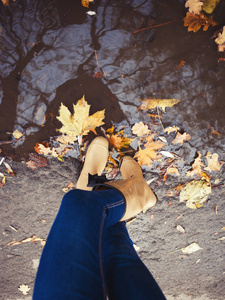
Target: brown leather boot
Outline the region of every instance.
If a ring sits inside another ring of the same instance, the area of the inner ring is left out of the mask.
[[[85,156],[85,161],[80,175],[77,182],[76,188],[88,191],[92,191],[93,187],[87,187],[88,183],[89,175],[98,175],[100,176],[104,169],[107,162],[108,156],[108,141],[105,137],[99,136],[94,139],[89,146]]]
[[[123,217],[120,221],[124,221],[129,219],[133,217],[142,211],[145,212],[156,204],[157,199],[155,195],[146,182],[145,183],[140,165],[131,157],[126,156],[122,159],[121,168],[121,173],[124,179],[117,181],[104,183],[104,185],[117,190],[124,196],[126,203],[126,209],[125,213]]]

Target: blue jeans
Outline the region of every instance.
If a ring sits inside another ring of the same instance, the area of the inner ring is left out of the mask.
[[[76,189],[69,192],[64,196],[59,211],[51,229],[41,257],[40,263],[36,278],[33,297],[33,300],[47,300],[94,299],[98,300],[105,299],[140,300],[149,299],[160,300],[165,298],[153,277],[138,256],[129,237],[126,227],[125,222],[118,222],[123,217],[125,210],[125,204],[123,198],[120,193],[113,189],[94,191],[85,191]]]

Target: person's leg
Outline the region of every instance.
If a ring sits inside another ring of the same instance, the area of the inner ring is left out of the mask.
[[[126,299],[133,300],[166,300],[158,285],[149,271],[137,254],[133,246],[133,243],[130,238],[124,222],[120,222],[112,226],[105,228],[103,238],[104,241],[102,253],[103,259],[103,267],[106,285],[108,289],[109,300],[122,300]]]
[[[125,205],[121,195],[116,190],[91,191],[73,190],[64,196],[61,206],[48,237],[41,259],[37,275],[34,289],[33,300],[48,300],[52,299],[56,300],[81,299],[94,299],[99,300],[104,298],[102,270],[101,265],[101,251],[102,235],[105,222],[110,226],[118,222],[123,216],[125,209]]]

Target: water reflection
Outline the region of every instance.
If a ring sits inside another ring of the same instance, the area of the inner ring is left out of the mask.
[[[183,100],[178,106],[169,109],[163,119],[165,125],[177,125],[192,135],[191,146],[198,147],[207,144],[222,151],[223,135],[215,138],[209,129],[208,124],[224,134],[224,96],[225,91],[224,80],[225,76],[224,69],[219,64],[216,46],[210,38],[214,30],[194,34],[188,33],[182,21],[185,10],[183,5],[169,1],[161,1],[153,6],[153,1],[102,1],[91,6],[96,12],[96,16],[88,16],[79,1],[27,1],[18,0],[10,4],[10,8],[1,6],[0,18],[1,22],[1,61],[0,140],[12,139],[6,132],[12,132],[16,129],[23,131],[27,137],[13,152],[20,155],[33,150],[34,143],[43,141],[56,134],[55,128],[59,125],[55,119],[61,101],[69,107],[84,94],[93,111],[106,108],[106,126],[124,121],[130,124],[142,120],[149,122],[150,118],[144,113],[137,113],[137,108],[140,104],[139,99],[148,97],[161,98],[175,98]],[[131,35],[131,32],[142,27],[171,21],[175,22],[163,27]],[[95,49],[101,66],[107,75],[107,79],[96,79],[92,76],[98,70],[94,53]],[[182,58],[187,62],[179,71],[176,67]],[[4,145],[3,149],[6,153],[12,150],[10,145]]]

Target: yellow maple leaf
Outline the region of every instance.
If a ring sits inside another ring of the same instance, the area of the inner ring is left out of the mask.
[[[58,130],[63,133],[64,133],[73,137],[78,137],[83,135],[87,135],[89,131],[94,131],[95,133],[95,128],[100,126],[104,124],[103,120],[105,116],[105,110],[99,111],[90,116],[89,115],[90,106],[85,100],[84,96],[76,103],[78,104],[74,105],[73,104],[74,114],[73,116],[71,113],[65,105],[61,104],[59,111],[59,115],[57,118],[63,125],[61,129]]]
[[[161,108],[165,113],[165,107],[171,107],[180,102],[182,100],[172,99],[147,99],[143,100],[140,100],[143,102],[141,106],[137,109],[139,110],[143,110],[154,109],[157,107]]]
[[[159,141],[153,141],[154,135],[154,134],[147,138],[147,143],[143,146],[145,146],[145,149],[141,149],[139,145],[139,151],[135,154],[134,158],[137,158],[140,165],[151,165],[154,160],[157,160],[161,158],[162,157],[160,153],[157,152],[157,150],[162,149],[165,145],[163,142]]]
[[[189,8],[189,12],[195,14],[199,14],[202,10],[203,2],[199,0],[188,0],[185,4],[186,9],[188,6]]]
[[[194,180],[190,182],[181,190],[180,195],[180,202],[182,202],[187,201],[186,206],[192,209],[200,208],[204,203],[207,199],[209,195],[211,192],[211,187],[210,183],[204,180],[196,181]]]
[[[216,153],[211,154],[210,152],[207,152],[206,157],[208,166],[204,169],[210,171],[210,172],[213,171],[220,171],[220,168],[224,162],[219,162],[218,159],[218,154]]]
[[[171,133],[172,132],[177,132],[180,128],[178,126],[174,126],[172,127],[170,126],[164,129],[164,131],[168,133],[167,134]]]
[[[214,21],[212,17],[208,17],[202,13],[198,14],[195,14],[187,12],[187,13],[184,19],[184,26],[187,27],[188,27],[188,31],[190,31],[197,32],[203,25],[203,31],[206,31],[210,25],[214,26],[218,24],[218,23]]]
[[[191,177],[194,175],[198,175],[201,176],[203,172],[202,169],[202,167],[205,167],[203,163],[201,161],[201,154],[198,150],[198,157],[197,157],[192,165],[192,170],[187,172],[186,176]]]

